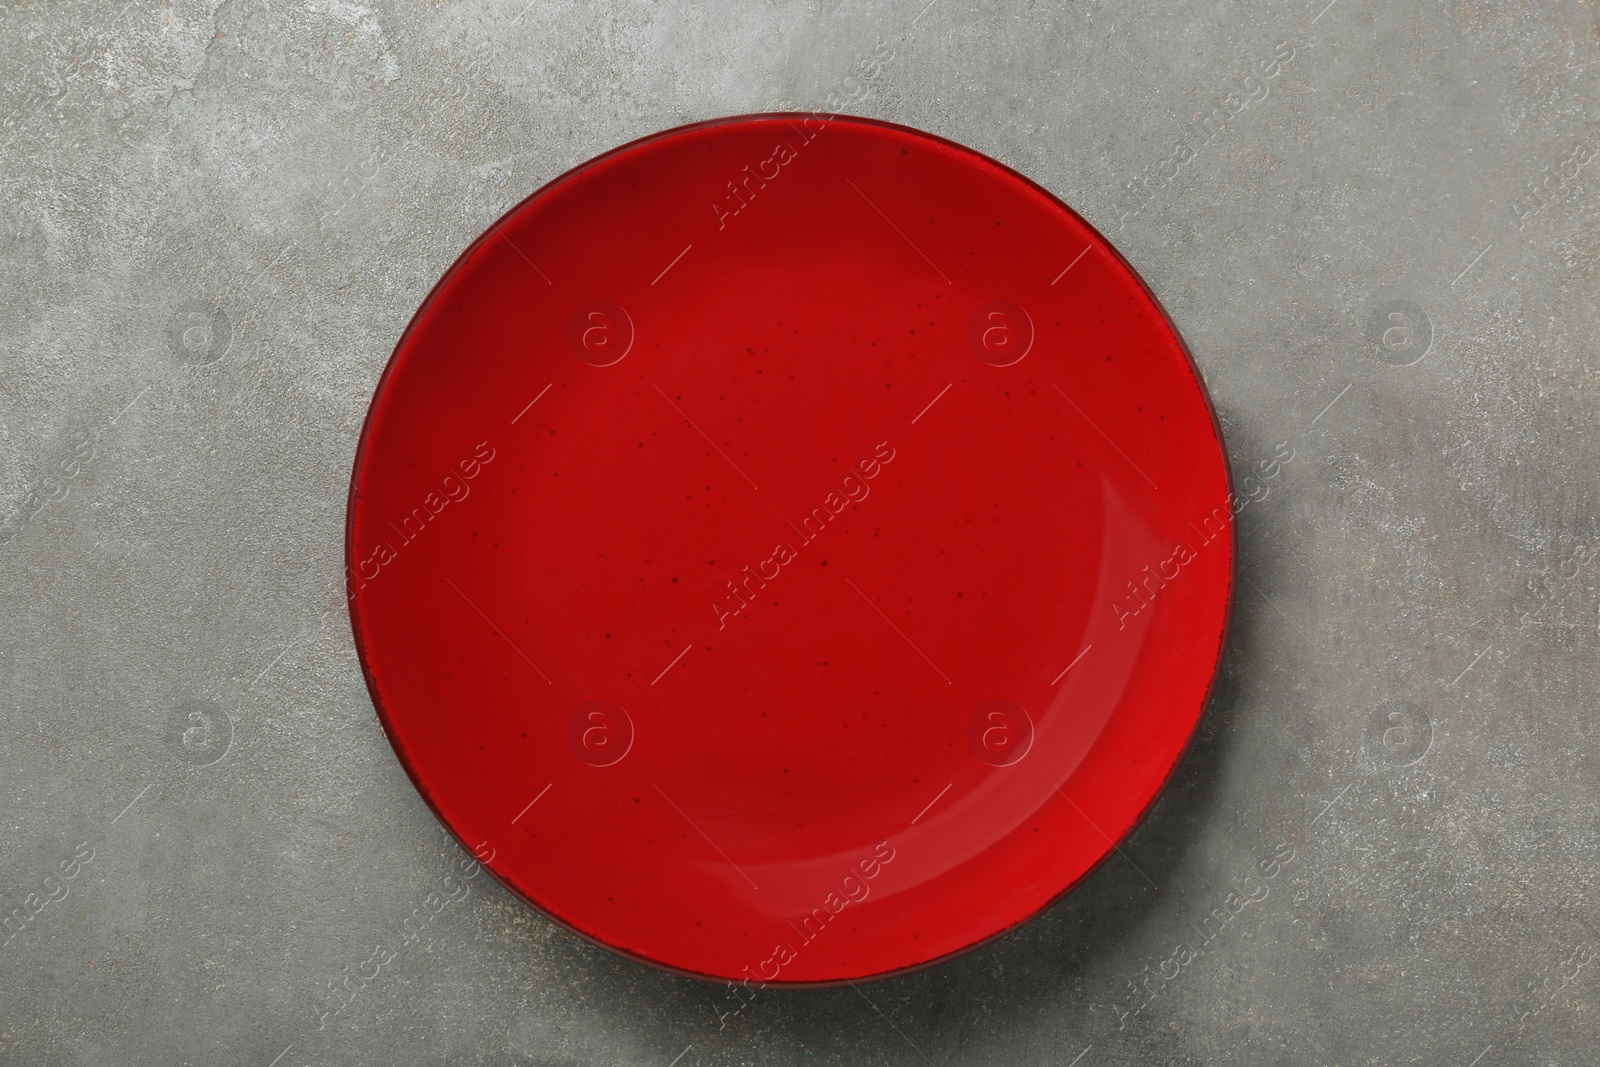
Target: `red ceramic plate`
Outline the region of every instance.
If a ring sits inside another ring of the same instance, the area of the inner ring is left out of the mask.
[[[437,284],[398,345],[372,403],[355,465],[346,538],[355,638],[373,698],[396,752],[437,817],[510,889],[566,927],[635,959],[697,976],[770,984],[821,984],[901,972],[973,947],[1031,917],[1093,868],[1151,805],[1195,728],[1224,642],[1234,553],[1227,463],[1208,400],[1179,336],[1141,280],[1102,236],[1046,191],[978,153],[917,131],[858,118],[758,115],[679,128],[616,149],[551,182],[489,229]]]

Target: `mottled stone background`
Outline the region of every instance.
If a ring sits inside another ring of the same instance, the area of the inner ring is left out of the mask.
[[[1216,0],[1125,3],[577,3],[548,0],[53,0],[0,7],[0,647],[0,913],[17,914],[0,945],[0,1061],[6,1064],[381,1065],[1045,1064],[1594,1065],[1600,1048],[1600,804],[1597,399],[1600,395],[1600,5],[1574,0]],[[342,608],[341,540],[348,474],[366,403],[402,327],[441,272],[492,220],[549,178],[612,146],[686,120],[823,103],[879,41],[896,55],[854,111],[927,129],[1002,159],[1058,193],[1110,236],[1162,298],[1188,340],[1220,410],[1238,477],[1286,441],[1296,452],[1270,495],[1243,512],[1236,626],[1212,711],[1173,788],[1138,832],[1079,891],[1018,932],[943,967],[858,989],[762,993],[746,1005],[718,987],[654,972],[577,941],[483,878],[435,914],[428,903],[462,855],[415,795],[374,719]],[[421,908],[431,917],[343,1012],[318,1029],[331,995]],[[1263,896],[1242,879],[1289,850]]]

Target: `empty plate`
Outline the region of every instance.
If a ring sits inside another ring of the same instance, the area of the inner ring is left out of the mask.
[[[445,274],[406,330],[376,391],[355,462],[346,537],[355,642],[376,707],[400,760],[437,816],[508,888],[557,922],[622,954],[678,972],[757,985],[834,983],[902,972],[975,946],[1036,914],[1105,858],[1157,796],[1194,730],[1219,660],[1232,589],[1234,500],[1218,426],[1183,343],[1146,286],[1104,238],[1050,193],[996,162],[930,134],[858,118],[777,114],[720,120],[668,131],[614,150],[554,180],[488,229]]]

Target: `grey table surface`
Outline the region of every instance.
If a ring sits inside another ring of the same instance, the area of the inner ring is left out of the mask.
[[[1477,0],[1089,3],[560,3],[549,0],[71,0],[0,8],[0,521],[0,914],[0,1063],[297,1066],[330,1064],[1294,1064],[1567,1065],[1600,1063],[1600,809],[1596,413],[1600,343],[1600,4]],[[1270,495],[1242,513],[1235,625],[1210,713],[1173,786],[1117,856],[1033,923],[950,964],[861,988],[757,993],[753,1000],[624,961],[557,928],[485,878],[437,912],[435,894],[462,854],[411,788],[374,717],[343,610],[341,543],[349,465],[369,398],[399,333],[440,273],[490,222],[545,181],[607,148],[684,121],[763,110],[818,108],[880,41],[894,56],[849,110],[930,130],[1006,162],[1059,194],[1111,237],[1171,310],[1212,390],[1239,477],[1283,441],[1297,454]],[[378,978],[346,983],[419,909],[428,919]],[[1291,851],[1269,883],[1245,876]]]

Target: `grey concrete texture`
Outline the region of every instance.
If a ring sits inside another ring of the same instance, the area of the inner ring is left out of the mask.
[[[1600,743],[1593,709],[1599,692],[1600,4],[1501,0],[673,4],[536,0],[74,0],[0,7],[0,602],[0,911],[11,916],[0,943],[0,1064],[450,1065],[1041,1064],[1575,1065],[1600,1063]],[[895,57],[850,110],[932,131],[1002,160],[1054,191],[1110,236],[1175,317],[1218,405],[1237,478],[1287,441],[1297,457],[1240,519],[1239,594],[1212,710],[1171,788],[1138,831],[1081,887],[1024,928],[951,963],[861,988],[737,994],[626,962],[555,927],[483,876],[448,894],[464,856],[417,797],[378,727],[353,648],[340,585],[346,484],[365,408],[399,332],[445,267],[493,220],[548,179],[610,147],[682,122],[761,110],[822,107],[879,40]]]

